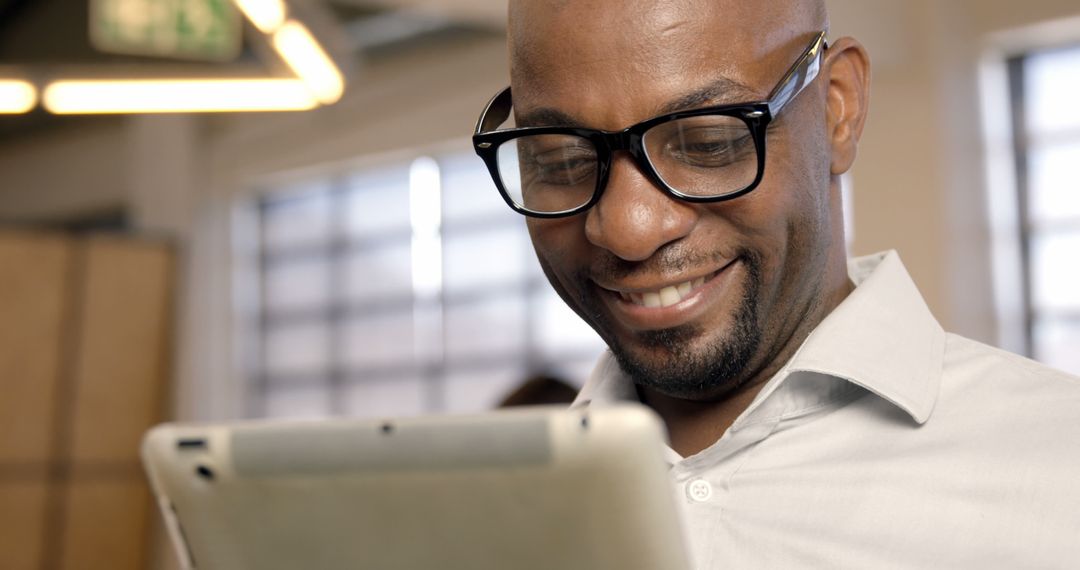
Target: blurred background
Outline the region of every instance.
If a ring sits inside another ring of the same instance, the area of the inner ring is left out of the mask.
[[[528,377],[556,376],[579,388],[603,344],[551,291],[537,266],[521,219],[504,205],[468,140],[482,105],[508,82],[503,2],[488,0],[111,0],[0,0],[0,389],[0,568],[170,568],[137,461],[140,434],[156,421],[276,417],[374,416],[485,410],[503,401]],[[832,36],[854,35],[868,47],[874,62],[871,113],[854,171],[844,179],[851,253],[857,255],[896,248],[944,328],[1080,374],[1080,120],[1080,7],[1072,0],[831,0]]]

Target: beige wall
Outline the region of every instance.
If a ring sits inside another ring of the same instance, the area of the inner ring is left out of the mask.
[[[234,314],[237,307],[232,250],[238,216],[233,206],[260,182],[288,172],[340,161],[366,160],[398,150],[465,140],[484,101],[506,82],[505,48],[499,40],[464,42],[397,58],[392,65],[374,64],[362,69],[341,104],[307,114],[200,117],[134,117],[76,129],[53,130],[0,144],[0,218],[44,219],[127,204],[141,228],[175,235],[183,252],[178,373],[181,380],[176,409],[183,418],[216,418],[237,414],[242,395],[236,379]],[[870,50],[875,64],[871,114],[854,174],[855,254],[895,247],[900,251],[935,313],[949,329],[990,342],[998,340],[991,282],[991,259],[977,85],[980,58],[996,32],[1080,13],[1076,0],[832,0],[833,36],[850,34],[861,38]]]
[[[0,143],[0,219],[37,219],[77,215],[121,207],[126,199],[124,174],[126,169],[125,129],[120,121],[92,121],[73,132],[60,133],[44,130],[19,138]]]
[[[871,114],[853,173],[855,232],[854,252],[858,254],[894,247],[900,252],[931,307],[946,328],[993,344],[1004,336],[995,317],[989,220],[984,162],[984,143],[979,104],[980,65],[1003,31],[1025,28],[1051,19],[1070,18],[1080,15],[1080,4],[1066,0],[828,0],[833,13],[833,35],[853,35],[865,41],[874,62]],[[1080,42],[1080,28],[1062,33]]]

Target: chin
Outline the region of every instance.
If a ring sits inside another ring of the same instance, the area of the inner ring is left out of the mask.
[[[637,334],[632,347],[620,342],[610,344],[612,351],[621,368],[636,385],[676,398],[692,400],[711,399],[734,390],[746,382],[751,364],[760,347],[761,331],[756,318],[756,303],[751,300],[742,304],[734,316],[733,326],[716,338],[702,339],[703,330],[689,326]]]

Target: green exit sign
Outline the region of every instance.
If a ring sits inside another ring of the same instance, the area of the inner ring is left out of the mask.
[[[223,61],[235,58],[240,51],[242,30],[240,18],[231,0],[90,0],[90,39],[95,48],[103,52],[200,60]]]

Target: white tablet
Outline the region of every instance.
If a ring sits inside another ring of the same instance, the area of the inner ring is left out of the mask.
[[[210,425],[163,425],[150,430],[143,442],[143,462],[184,566],[200,570],[409,570],[432,569],[491,570],[684,570],[689,568],[674,496],[663,455],[664,433],[659,419],[645,407],[628,405],[584,410],[525,408],[472,416],[426,417],[382,421],[338,420],[323,422],[252,422]]]

